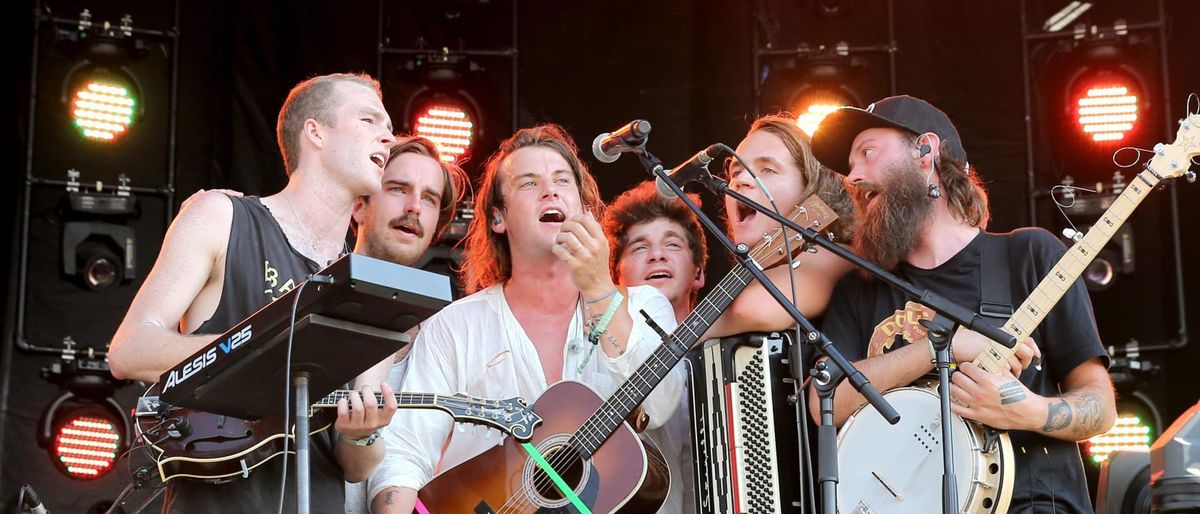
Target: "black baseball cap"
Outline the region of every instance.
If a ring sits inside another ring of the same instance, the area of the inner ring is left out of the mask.
[[[864,109],[853,107],[843,107],[827,115],[821,122],[812,137],[812,146],[815,157],[823,164],[836,172],[845,175],[849,170],[849,158],[853,141],[862,131],[872,128],[893,128],[908,131],[917,135],[932,132],[941,139],[941,150],[966,163],[967,157],[958,132],[945,113],[923,100],[908,95],[900,95],[885,98],[869,105]]]

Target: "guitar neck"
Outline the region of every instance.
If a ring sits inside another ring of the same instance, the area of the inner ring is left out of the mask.
[[[1143,171],[1128,185],[1082,239],[1072,245],[1005,324],[1003,330],[1021,340],[1029,336],[1044,319],[1047,314],[1061,299],[1098,253],[1116,233],[1132,213],[1160,181],[1151,171]],[[988,350],[980,353],[973,363],[993,373],[999,373],[1008,368],[1008,360],[1015,351],[994,341]]]
[[[742,264],[736,264],[729,274],[711,291],[683,321],[672,334],[668,335],[643,364],[581,427],[572,439],[572,445],[583,454],[590,456],[624,420],[643,401],[709,328],[754,277]]]
[[[408,393],[402,392],[393,394],[399,407],[416,408],[445,409],[444,402],[453,399],[447,396],[430,393]],[[313,408],[336,408],[338,401],[344,399],[349,400],[349,393],[358,391],[344,390],[336,390],[312,405]],[[374,396],[378,405],[382,407],[385,400],[383,394],[376,392]],[[457,399],[453,401],[463,401]]]

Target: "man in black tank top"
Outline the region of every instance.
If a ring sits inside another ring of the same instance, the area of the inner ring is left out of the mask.
[[[290,180],[282,192],[266,197],[233,198],[217,192],[202,192],[190,199],[169,227],[160,254],[113,339],[108,356],[112,371],[116,377],[154,382],[166,370],[214,340],[222,332],[297,285],[341,254],[354,199],[379,191],[389,147],[394,142],[390,120],[382,104],[378,82],[364,75],[334,74],[304,80],[291,91],[280,112],[276,133]],[[283,469],[277,458],[254,469],[248,478],[217,485],[179,479],[170,482],[163,510],[171,512],[261,512],[277,510]],[[313,512],[337,512],[343,507],[341,462],[352,462],[377,449],[367,446],[339,449],[334,457],[332,435],[314,439],[312,490]],[[373,395],[366,406],[373,416],[355,416],[340,411],[334,429],[345,438],[359,439],[386,425],[395,406],[377,413]],[[289,486],[283,500],[287,510],[295,511],[295,486]]]

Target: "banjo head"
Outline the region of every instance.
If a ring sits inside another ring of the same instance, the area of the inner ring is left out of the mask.
[[[940,512],[943,469],[942,431],[939,400],[935,390],[921,387],[906,387],[892,390],[884,395],[902,416],[899,423],[891,425],[867,404],[846,421],[838,435],[838,453],[840,477],[837,496],[839,512],[844,514],[893,512],[914,513]],[[952,414],[951,420],[952,446],[959,501],[962,512],[1005,512],[1011,494],[1012,456],[1007,434],[1003,434],[990,451],[985,451],[985,427]]]

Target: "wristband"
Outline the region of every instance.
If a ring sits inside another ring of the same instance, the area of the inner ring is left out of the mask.
[[[614,295],[613,301],[608,306],[605,312],[588,337],[589,341],[597,345],[600,335],[606,331],[610,322],[624,297],[615,289],[610,293]]]
[[[345,443],[356,446],[370,446],[374,444],[380,436],[380,433],[377,429],[365,437],[356,439],[347,437],[343,434],[339,433],[338,438]]]

